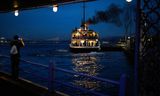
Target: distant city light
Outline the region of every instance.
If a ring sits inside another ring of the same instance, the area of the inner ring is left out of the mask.
[[[126,2],[130,2],[129,3],[133,1],[131,0],[126,0]]]
[[[55,4],[53,6],[53,12],[57,12],[58,10],[58,6],[59,5]]]
[[[18,10],[15,10],[15,16],[18,16],[19,14]]]

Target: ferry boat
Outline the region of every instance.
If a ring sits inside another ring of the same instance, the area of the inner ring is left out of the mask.
[[[77,28],[72,31],[71,37],[70,50],[73,52],[85,52],[98,51],[100,50],[100,46],[99,35],[98,33],[92,30],[89,30],[88,25],[89,24],[83,23],[79,29]]]

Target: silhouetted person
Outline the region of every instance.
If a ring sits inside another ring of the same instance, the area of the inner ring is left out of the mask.
[[[21,37],[20,39],[18,35],[15,35],[13,39],[10,44],[11,44],[11,48],[10,53],[11,57],[11,61],[12,73],[12,77],[15,79],[17,79],[19,74],[19,68],[20,54],[20,47],[24,47],[24,43]]]

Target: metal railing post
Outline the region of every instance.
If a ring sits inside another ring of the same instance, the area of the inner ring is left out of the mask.
[[[141,19],[141,0],[136,0],[136,27],[135,40],[135,44],[134,59],[134,96],[138,96],[138,85],[139,87],[138,82],[138,71],[139,63],[139,59],[140,53],[139,55],[140,49],[140,39],[141,35],[140,37],[141,25],[140,27]]]
[[[126,75],[124,74],[122,74],[120,78],[120,85],[119,89],[120,87],[119,92],[119,96],[125,96],[126,94]]]
[[[54,92],[54,82],[55,76],[54,75],[55,69],[54,62],[50,62],[49,65],[48,73],[49,71],[48,76],[48,91],[50,92]]]

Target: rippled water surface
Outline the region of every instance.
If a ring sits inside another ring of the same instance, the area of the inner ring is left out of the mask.
[[[124,53],[120,51],[100,52],[80,53],[73,53],[69,51],[69,49],[68,42],[64,42],[60,41],[62,42],[45,43],[31,44],[26,44],[26,46],[25,47],[21,49],[21,58],[27,60],[49,66],[50,62],[54,62],[55,63],[55,67],[61,68],[80,73],[84,73],[89,75],[92,76],[96,76],[113,80],[119,81],[121,75],[125,73],[131,79],[133,75],[133,70],[132,65],[128,62],[127,58]],[[106,84],[103,82],[98,81],[78,75],[74,74],[68,74],[64,72],[56,71],[55,74],[55,79],[58,81],[63,81],[63,82],[87,88],[91,90],[95,90],[104,93],[108,92],[109,93],[116,96],[117,92],[118,94],[118,89],[116,89],[116,86],[110,84]],[[22,72],[20,72],[20,76],[31,80],[34,82],[39,83],[43,85],[48,86],[47,77],[48,79],[48,70],[45,68],[33,65],[23,62],[22,61],[20,65]],[[5,55],[9,55],[9,51],[10,47],[6,44],[7,45],[0,45],[0,54]],[[10,72],[10,63],[9,59],[0,58],[2,64],[3,63],[7,64],[3,66],[7,66],[6,67],[2,69]],[[66,91],[64,87],[58,87],[62,85],[56,85],[57,89],[57,90]],[[34,73],[34,75],[30,75],[29,73],[23,72],[24,71]],[[105,90],[109,89],[109,91]],[[67,92],[69,92],[68,89]]]

